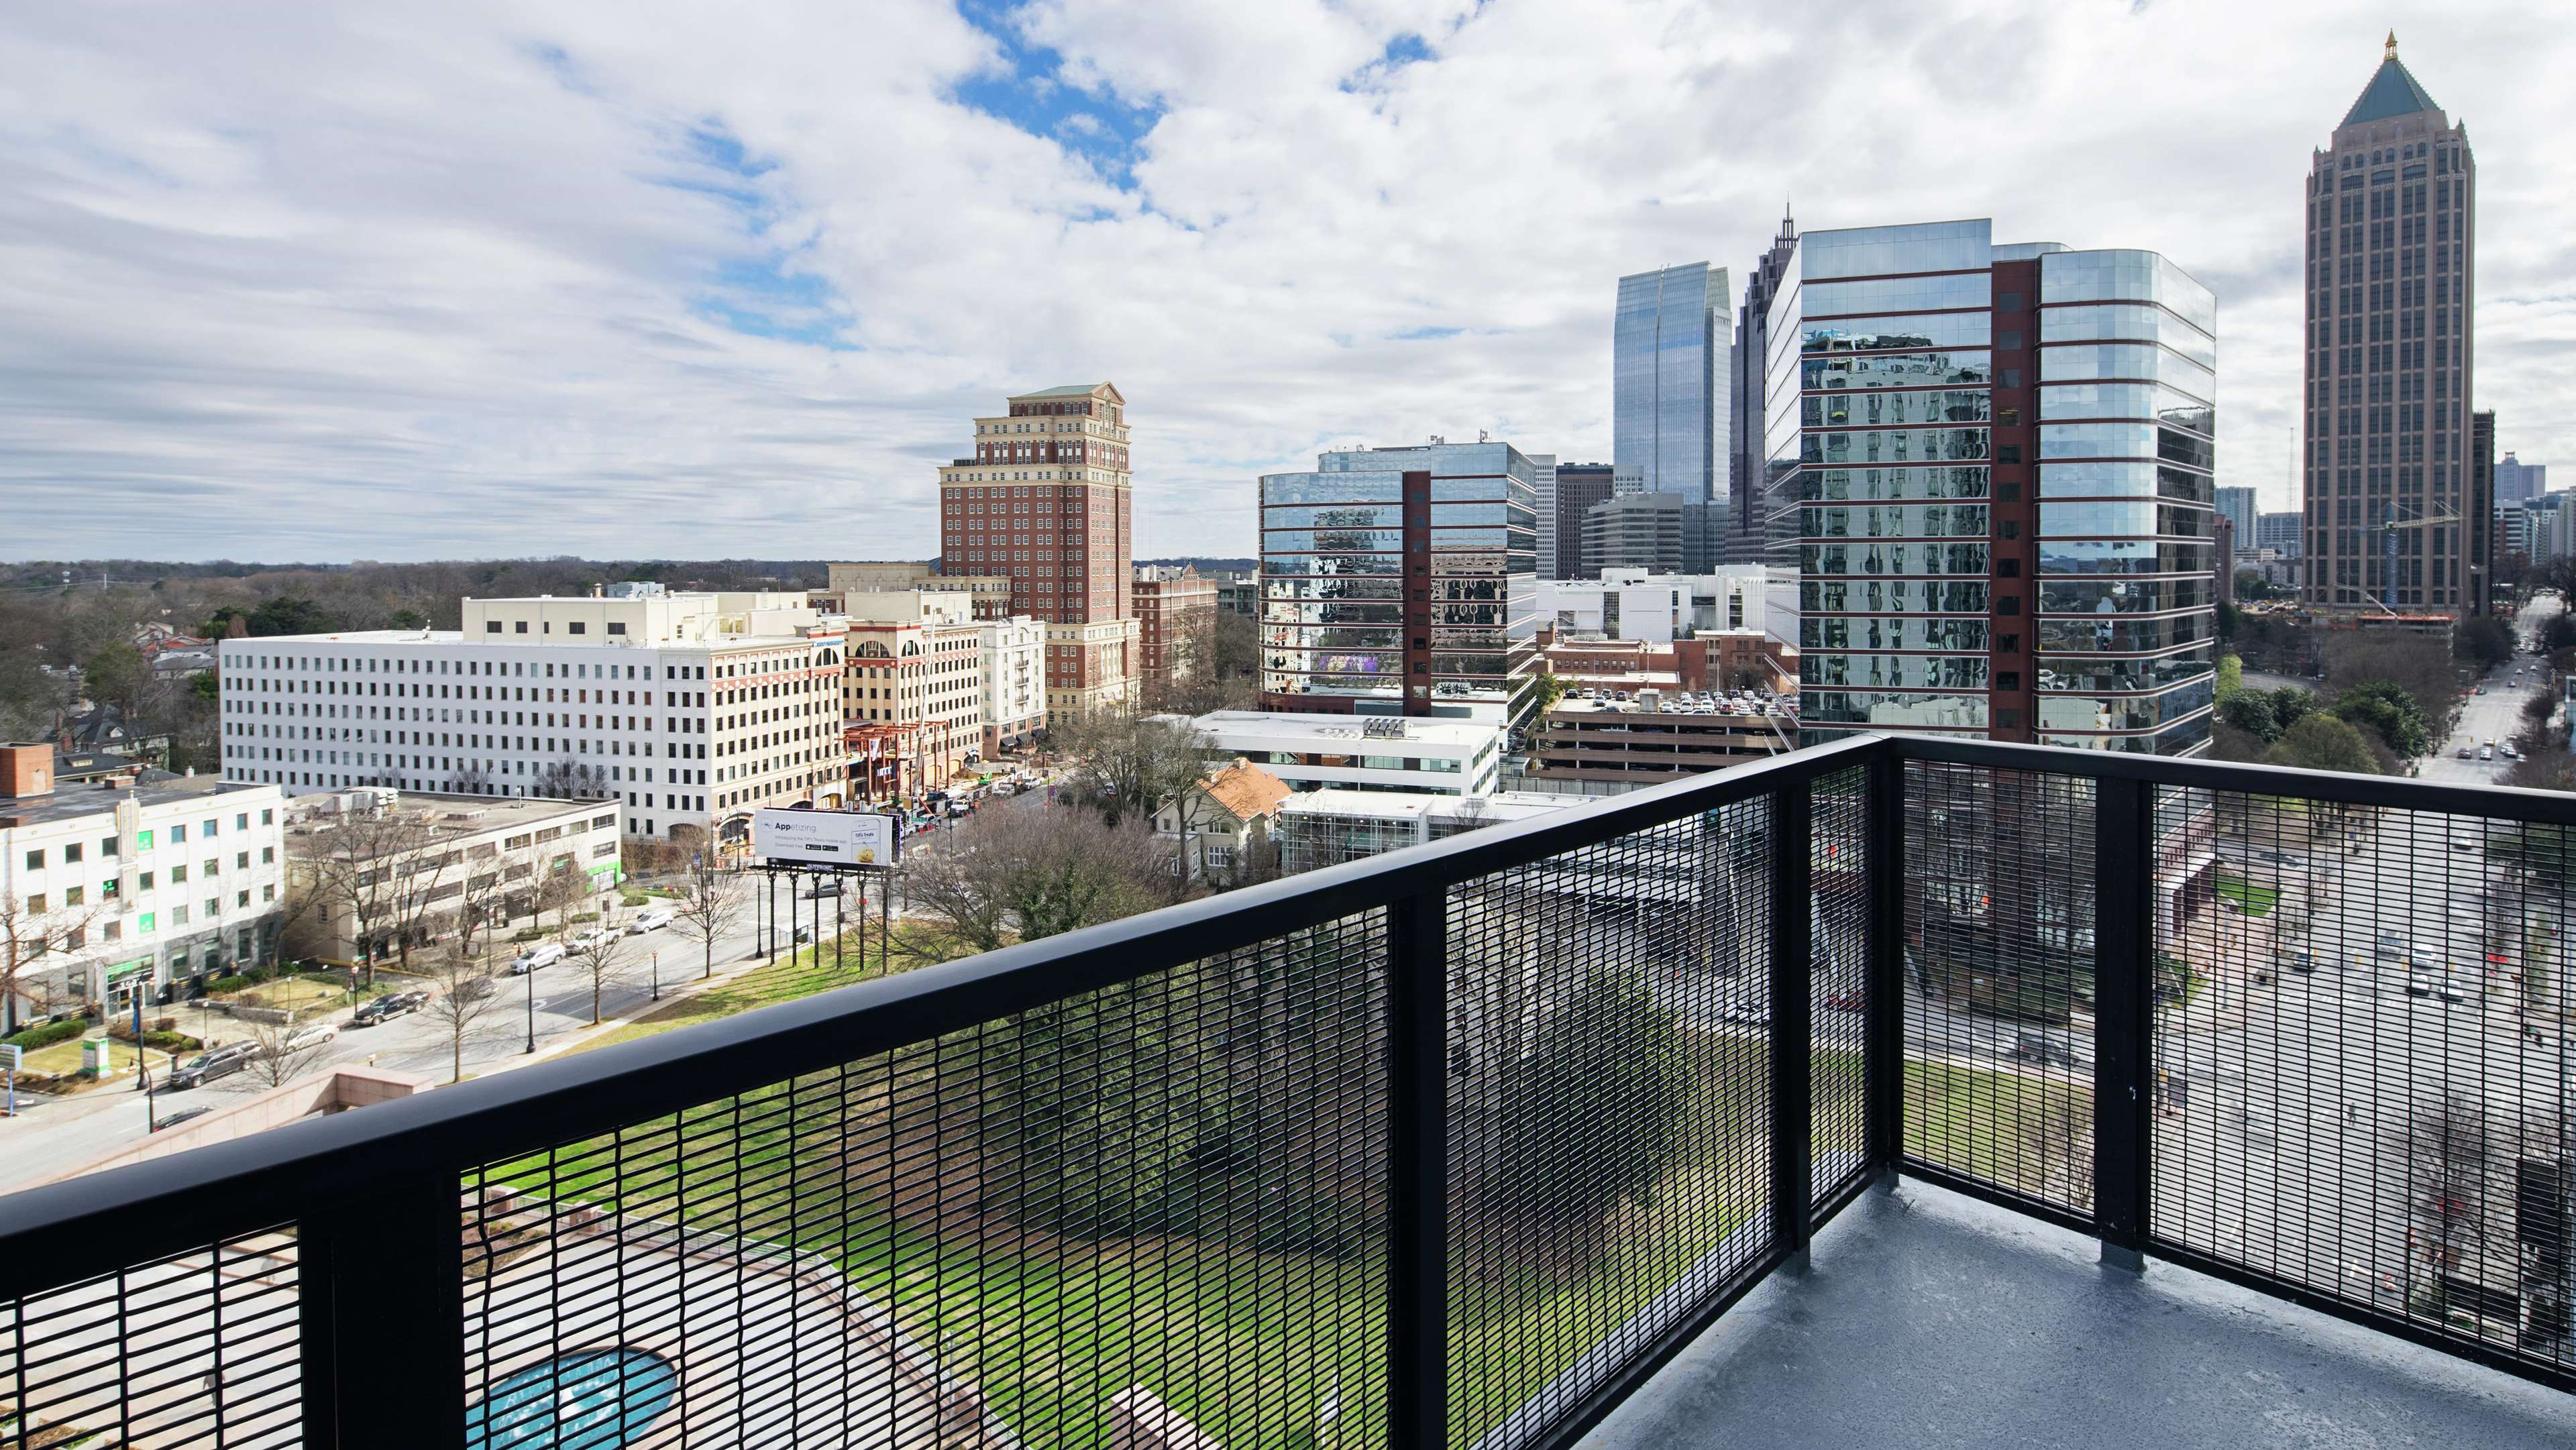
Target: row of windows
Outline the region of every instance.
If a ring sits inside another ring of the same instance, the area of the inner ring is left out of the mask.
[[[87,842],[67,842],[55,848],[28,848],[23,857],[26,870],[44,870],[51,859],[66,865],[83,864],[87,853]],[[156,841],[171,846],[186,844],[190,839],[190,824],[176,823],[164,828],[139,829],[135,834],[135,847],[139,852],[156,849]],[[221,830],[221,817],[208,817],[195,825],[197,840],[217,839]],[[116,859],[121,855],[118,835],[100,838],[98,855],[103,859]],[[233,830],[245,831],[251,828],[251,814],[245,811],[234,814]],[[274,825],[274,808],[258,811],[259,824],[264,827]]]

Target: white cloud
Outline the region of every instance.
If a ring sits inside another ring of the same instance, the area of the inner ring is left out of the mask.
[[[2501,446],[2576,461],[2576,428],[2551,398],[2576,322],[2559,87],[2572,43],[2508,3],[2416,7],[1996,4],[1954,9],[1443,0],[1152,6],[1040,0],[1013,16],[1014,40],[1061,56],[1046,104],[1084,90],[1158,112],[1121,188],[1090,160],[1106,129],[1079,111],[1024,129],[959,103],[995,83],[1007,48],[932,0],[864,5],[17,7],[0,23],[0,472],[7,556],[927,555],[937,462],[969,446],[966,420],[1017,388],[1112,377],[1134,404],[1142,553],[1248,551],[1250,477],[1331,444],[1490,429],[1537,452],[1607,456],[1609,303],[1617,274],[1668,261],[1750,262],[1790,197],[1811,228],[1991,214],[2000,237],[2159,249],[2221,292],[2221,474],[2286,507],[2294,424],[2298,192],[2307,157],[2369,76],[2392,18],[2418,78],[2469,123],[2482,168],[2479,405],[2499,409]],[[1430,59],[1381,64],[1397,37],[1418,36]]]

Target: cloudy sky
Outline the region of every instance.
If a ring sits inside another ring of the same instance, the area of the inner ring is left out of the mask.
[[[72,3],[0,6],[0,557],[921,556],[934,552],[935,471],[1006,392],[1108,377],[1131,401],[1142,555],[1249,552],[1251,478],[1334,445],[1493,433],[1535,452],[1608,457],[1610,305],[1619,273],[1703,258],[1742,270],[1790,203],[1810,229],[1991,214],[2000,239],[2159,249],[2221,295],[2221,478],[2290,505],[2300,186],[2308,158],[2371,75],[2392,24],[2421,83],[2468,123],[2481,168],[2477,404],[2499,409],[2502,446],[2576,471],[2576,411],[2559,404],[2576,361],[2576,161],[2570,32],[2525,2],[2355,5],[2138,0],[1808,5],[1538,0],[859,0],[855,3]]]

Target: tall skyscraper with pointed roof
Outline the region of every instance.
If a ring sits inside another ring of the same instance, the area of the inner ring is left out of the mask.
[[[2475,165],[2467,137],[2399,60],[2393,32],[2380,66],[2313,160],[2304,201],[2306,247],[2302,483],[2307,538],[2306,593],[2311,605],[2340,611],[2461,616],[2485,611],[2491,582],[2490,502],[2472,464]]]

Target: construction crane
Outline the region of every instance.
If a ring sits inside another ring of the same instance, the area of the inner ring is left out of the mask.
[[[2412,519],[2396,518],[2396,504],[2392,501],[2388,507],[2389,511],[2381,526],[2383,537],[2383,598],[2378,602],[2385,613],[2396,616],[2397,545],[2399,532],[2435,525],[2460,523],[2460,518],[2455,512],[2436,515],[2424,514]]]

